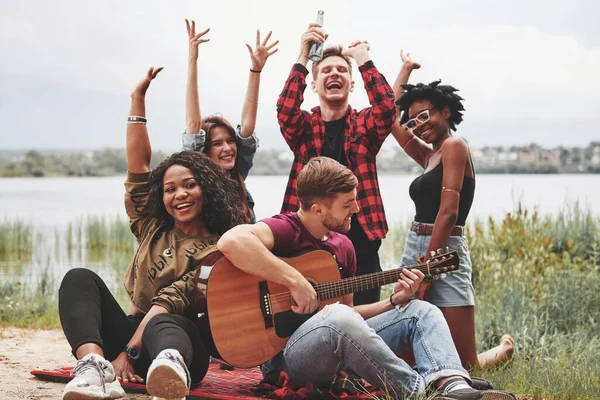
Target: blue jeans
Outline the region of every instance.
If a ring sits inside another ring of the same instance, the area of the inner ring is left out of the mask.
[[[465,238],[461,236],[450,236],[446,244],[451,250],[456,250],[459,258],[459,269],[454,271],[452,275],[445,278],[432,281],[430,288],[425,299],[438,307],[449,307],[474,306],[474,288],[471,280],[472,274],[472,265],[469,250]],[[401,260],[401,266],[409,266],[418,264],[417,258],[426,253],[431,239],[431,235],[417,235],[414,231],[409,231],[406,238],[404,253]]]
[[[387,390],[395,397],[410,396],[423,392],[426,386],[442,377],[461,376],[470,381],[467,371],[461,367],[461,362],[454,345],[446,322],[440,310],[429,303],[413,299],[407,306],[382,313],[365,321],[354,309],[342,304],[327,306],[303,324],[294,332],[283,351],[262,366],[264,376],[275,370],[284,370],[295,384],[304,386],[309,380],[318,386],[329,384],[338,370],[350,368],[372,385]],[[417,362],[414,370],[398,355],[411,345]]]

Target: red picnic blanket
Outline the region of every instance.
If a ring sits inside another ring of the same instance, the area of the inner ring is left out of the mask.
[[[226,400],[243,398],[250,399],[261,399],[251,391],[262,380],[262,374],[258,368],[246,369],[235,369],[231,371],[219,369],[219,363],[210,363],[208,372],[198,387],[191,389],[188,399],[217,399]],[[64,367],[53,370],[34,370],[29,373],[41,379],[62,382],[67,382],[73,378],[69,375],[73,367]],[[129,383],[121,383],[126,392],[146,393],[146,389],[145,384]]]
[[[364,399],[370,399],[385,395],[382,391],[366,384],[362,379],[355,375],[342,372],[334,378],[329,387],[318,388],[309,383],[303,387],[298,387],[293,384],[286,373],[282,372],[263,378],[259,368],[226,370],[220,369],[218,363],[210,363],[208,372],[198,387],[191,389],[188,399],[217,399],[226,400],[243,398],[248,399],[262,399],[267,398],[285,400],[298,400],[343,399],[347,400]],[[60,382],[67,382],[73,378],[69,375],[73,367],[64,367],[53,370],[31,370],[31,374],[41,379]],[[127,383],[122,383],[123,388],[129,392],[146,393],[145,384]]]
[[[274,399],[287,400],[317,400],[340,399],[348,400],[389,398],[383,391],[367,384],[357,374],[342,371],[333,378],[331,383],[326,387],[315,387],[310,381],[303,387],[299,387],[293,383],[288,375],[284,372],[275,373],[266,377],[257,385],[252,389],[255,394]]]

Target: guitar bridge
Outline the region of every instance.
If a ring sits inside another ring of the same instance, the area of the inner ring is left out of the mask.
[[[260,299],[259,301],[265,325],[265,328],[272,328],[273,326],[272,311],[270,299],[270,295],[267,281],[260,281],[259,284]]]

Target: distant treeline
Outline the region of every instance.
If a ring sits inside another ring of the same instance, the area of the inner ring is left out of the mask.
[[[82,177],[122,175],[126,173],[126,162],[125,149],[108,148],[94,151],[47,151],[41,152],[34,149],[26,152],[0,150],[0,177]],[[600,173],[600,143],[593,143],[585,148],[581,148],[545,150],[536,145],[520,148],[494,148],[488,147],[478,150],[472,150],[476,171],[480,173],[501,174],[544,174],[567,173]],[[259,149],[254,160],[253,175],[285,175],[289,173],[292,160],[292,152],[285,150]],[[381,151],[377,158],[378,173],[383,174],[417,174],[423,170],[400,149]],[[152,156],[152,168],[171,154],[163,151],[155,151]],[[510,160],[502,159],[498,155],[511,155],[516,159]]]
[[[60,177],[65,176],[76,177],[109,176],[125,174],[127,170],[125,153],[125,149],[106,149],[87,152],[56,152],[43,154],[35,150],[28,151],[24,155],[0,158],[0,176],[5,177]],[[152,167],[154,167],[170,154],[158,150],[152,154]]]

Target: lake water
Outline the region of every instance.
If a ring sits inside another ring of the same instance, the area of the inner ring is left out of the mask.
[[[21,219],[41,228],[61,226],[80,217],[90,215],[126,216],[123,204],[123,176],[98,178],[0,178],[0,219]],[[500,218],[508,212],[514,210],[519,201],[530,209],[536,207],[541,214],[556,213],[567,204],[579,201],[581,206],[588,207],[595,215],[600,215],[600,175],[478,175],[477,188],[469,220],[489,217]],[[415,176],[407,175],[383,176],[379,177],[386,214],[390,224],[405,222],[413,218],[414,206],[408,195],[408,187]],[[279,212],[287,180],[287,176],[250,176],[247,180],[247,185],[256,202],[256,212],[258,219],[270,216]]]
[[[75,267],[87,267],[99,273],[114,293],[122,291],[122,277],[132,255],[107,254],[101,259],[88,254],[86,246],[80,246],[72,251],[68,249],[66,242],[68,235],[65,230],[69,223],[88,216],[126,217],[123,202],[124,189],[123,185],[124,177],[96,178],[0,178],[0,220],[19,220],[34,226],[35,238],[31,258],[27,260],[0,260],[0,281],[4,282],[15,279],[35,286],[39,284],[40,277],[48,273],[55,290],[66,271]],[[469,221],[491,217],[498,219],[516,208],[519,201],[529,209],[536,208],[541,214],[555,214],[567,205],[577,201],[596,215],[600,215],[600,175],[480,175],[477,179],[477,189]],[[414,214],[414,206],[408,195],[408,188],[414,176],[380,176],[381,189],[389,224],[404,231]],[[246,182],[256,202],[255,210],[258,219],[279,213],[287,176],[250,176]],[[390,248],[391,264],[400,256],[399,249]],[[385,242],[380,253],[383,261],[386,257]]]

